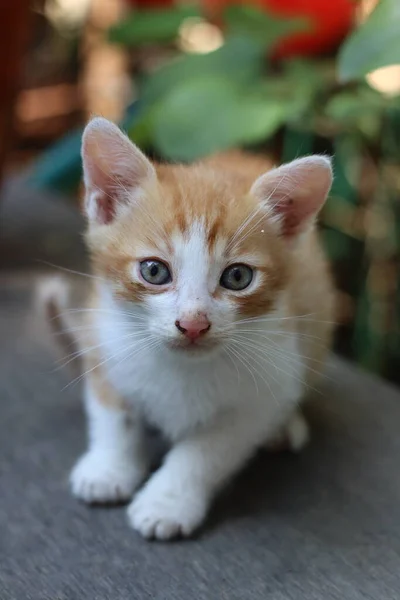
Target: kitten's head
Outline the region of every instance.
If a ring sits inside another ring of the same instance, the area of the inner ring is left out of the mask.
[[[330,162],[326,157],[314,156],[298,160],[263,174],[254,180],[242,169],[225,170],[212,162],[188,166],[155,166],[128,139],[116,126],[101,118],[96,118],[88,124],[83,137],[82,153],[86,191],[85,208],[89,223],[87,237],[96,273],[104,279],[116,302],[141,312],[149,332],[159,338],[169,349],[192,355],[220,346],[233,335],[239,322],[249,318],[261,316],[274,310],[287,285],[298,241],[311,226],[329,191],[332,177]]]

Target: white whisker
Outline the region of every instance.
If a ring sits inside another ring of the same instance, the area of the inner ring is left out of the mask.
[[[244,353],[249,359],[250,359],[254,361],[255,360],[258,365],[265,371],[267,366],[263,363],[257,358],[252,357],[249,353],[248,351],[250,348],[247,349],[243,347],[243,345],[239,346],[239,343],[238,346],[243,354]],[[276,403],[278,403],[278,401],[274,393],[270,384],[266,378],[261,374],[261,372],[256,370],[257,375],[262,379],[267,386],[273,397]],[[270,372],[269,374],[273,380],[274,381],[279,384],[279,382]]]
[[[89,333],[92,332],[97,335],[101,329],[101,325],[95,324],[85,324],[87,325],[73,326],[75,327],[64,328],[63,331],[57,332],[53,332],[52,335],[57,336],[62,335],[65,333],[72,333],[85,332]],[[134,326],[135,330],[146,330],[147,326],[143,324],[139,324],[135,323]],[[131,322],[115,322],[116,325],[124,326],[128,327],[132,327],[133,323]]]
[[[47,261],[42,260],[38,260],[36,261],[40,263],[62,271],[67,273],[76,275],[92,279],[103,281],[106,281],[102,277],[98,276],[88,273],[81,272],[76,270],[64,267]]]
[[[257,352],[259,356],[263,354],[268,362],[281,372],[292,377],[297,381],[306,387],[313,390],[317,393],[321,393],[320,391],[307,383],[304,379],[277,366],[272,360],[274,356],[279,360],[286,359],[289,363],[291,367],[294,368],[293,362],[294,363],[307,369],[319,375],[320,375],[320,372],[315,370],[301,362],[294,359],[287,355],[283,349],[280,354],[276,349],[270,348],[261,347],[256,344],[252,344],[249,342],[243,342],[241,341],[239,342],[245,344],[248,349],[252,348],[253,352]],[[268,359],[268,355],[269,356],[271,360]],[[291,360],[292,364],[290,364]]]
[[[335,322],[331,321],[317,319],[313,318],[313,316],[320,313],[309,313],[307,314],[296,315],[281,317],[277,316],[259,317],[252,317],[235,321],[235,324],[251,323],[260,322],[269,322],[274,321],[279,323],[280,321],[295,320],[299,319],[299,320],[307,322],[313,322],[331,324],[336,324]]]
[[[231,352],[229,348],[225,346],[223,349],[223,350],[229,358],[232,363],[234,366],[237,373],[237,377],[238,385],[240,385],[240,373],[237,365],[232,357]]]
[[[126,316],[130,318],[132,323],[133,320],[145,321],[147,317],[135,314],[137,313],[123,311],[116,309],[90,308],[73,308],[67,309],[59,313],[60,317],[71,314],[88,313],[104,313],[112,315],[119,317],[120,316]]]
[[[56,367],[55,371],[59,370],[65,367],[73,361],[83,356],[84,356],[90,352],[97,350],[105,346],[109,343],[109,339],[107,341],[94,345],[84,348],[70,354],[62,359],[64,361],[60,366]],[[135,332],[119,337],[118,342],[122,340],[128,339],[132,339],[138,337],[143,336],[143,332]]]
[[[282,348],[279,343],[270,338],[267,333],[263,334],[256,334],[266,342],[264,343],[258,339],[254,339],[252,335],[248,336],[242,334],[242,332],[236,332],[236,336],[252,342],[259,345],[261,349],[264,348],[270,344],[271,344],[278,350],[291,355],[302,358],[322,364],[325,364],[325,361],[321,361],[317,359],[300,353],[296,351],[292,351]],[[322,344],[316,344],[323,349],[326,346]],[[252,334],[255,332],[251,332]]]
[[[251,364],[249,364],[247,360],[242,358],[242,356],[236,350],[232,345],[227,345],[232,353],[242,364],[245,368],[250,374],[251,375],[254,382],[256,391],[258,396],[259,396],[259,390],[257,382],[254,374],[252,369],[251,368]]]
[[[108,362],[112,360],[121,354],[127,351],[132,345],[128,345],[121,349],[117,352],[103,360],[83,373],[79,376],[67,384],[61,391],[65,391],[69,387],[78,383],[88,375],[95,370],[99,368]],[[141,346],[137,349],[138,351],[146,348],[146,344],[143,349]],[[149,341],[148,339],[143,341]],[[154,340],[149,340],[152,341]]]
[[[264,329],[242,329],[241,327],[236,329],[236,333],[247,333],[259,336],[269,337],[270,335],[288,338],[299,338],[311,341],[317,345],[322,347],[326,345],[323,343],[313,342],[313,340],[317,340],[320,342],[324,342],[323,338],[309,334],[301,333],[303,332],[293,331],[271,330],[263,328]]]

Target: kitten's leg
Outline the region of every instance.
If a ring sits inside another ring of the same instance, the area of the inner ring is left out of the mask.
[[[275,452],[287,450],[296,453],[300,452],[308,443],[310,439],[310,433],[309,426],[305,418],[300,409],[298,409],[292,413],[289,419],[279,431],[264,443],[264,447],[268,450]]]
[[[266,434],[266,425],[260,415],[236,412],[228,414],[210,426],[177,443],[168,454],[162,467],[153,475],[145,486],[134,499],[128,509],[128,517],[133,527],[147,538],[167,539],[180,535],[188,536],[202,523],[213,497],[220,487],[237,471],[241,468],[261,444]]]
[[[147,459],[145,452],[142,425],[129,416],[120,400],[106,383],[102,388],[90,376],[85,382],[85,403],[88,420],[89,447],[87,451],[78,461],[72,471],[70,478],[71,487],[73,494],[88,503],[109,503],[127,500],[131,498],[134,491],[143,480],[147,473]]]

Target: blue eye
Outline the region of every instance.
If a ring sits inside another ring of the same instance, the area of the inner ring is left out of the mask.
[[[153,285],[164,285],[171,282],[172,280],[171,274],[169,269],[166,264],[161,261],[152,259],[148,259],[140,262],[140,272],[144,280]]]
[[[224,288],[235,291],[239,291],[243,290],[249,286],[253,278],[253,270],[249,266],[242,264],[235,264],[226,268],[221,275],[220,284]]]

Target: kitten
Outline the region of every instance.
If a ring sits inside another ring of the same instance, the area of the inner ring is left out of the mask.
[[[268,172],[265,160],[239,153],[218,156],[190,166],[153,165],[116,126],[101,117],[91,120],[83,134],[82,153],[86,193],[85,207],[88,223],[86,238],[91,255],[94,279],[86,316],[86,333],[80,341],[85,372],[84,391],[89,427],[89,446],[71,473],[72,493],[89,503],[132,500],[127,512],[131,525],[146,538],[169,539],[178,535],[187,536],[202,524],[215,494],[261,446],[274,441],[284,430],[293,449],[300,449],[308,437],[307,425],[298,408],[308,385],[320,369],[329,345],[334,298],[326,266],[314,229],[315,217],[327,197],[332,181],[331,164],[325,156],[308,156]],[[161,467],[151,476],[145,441],[145,422],[159,428],[172,445]]]

